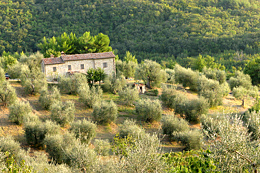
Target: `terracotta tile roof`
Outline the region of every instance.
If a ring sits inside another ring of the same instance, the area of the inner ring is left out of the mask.
[[[65,62],[59,57],[60,58],[44,58],[43,60],[44,64],[48,65],[53,64],[61,64]]]
[[[90,59],[98,59],[109,58],[113,58],[116,56],[112,53],[114,52],[105,52],[103,53],[94,53],[82,54],[66,55],[62,55],[61,58],[65,61],[83,60]]]
[[[44,64],[48,65],[53,64],[60,64],[65,62],[63,61],[72,61],[79,60],[96,59],[100,59],[111,58],[115,58],[115,54],[114,56],[113,52],[106,52],[102,53],[94,53],[82,54],[66,55],[61,55],[61,57],[55,58],[44,58],[43,60]]]

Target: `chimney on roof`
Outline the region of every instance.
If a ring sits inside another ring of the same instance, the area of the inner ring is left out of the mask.
[[[64,51],[62,51],[61,53],[61,57],[63,55],[65,55]]]
[[[54,55],[52,54],[51,53],[50,58],[54,58]]]

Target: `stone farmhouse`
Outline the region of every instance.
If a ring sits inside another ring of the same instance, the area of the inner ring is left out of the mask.
[[[64,76],[69,74],[78,73],[85,73],[89,70],[87,69],[93,68],[95,69],[100,67],[100,68],[104,69],[105,73],[108,74],[115,72],[115,55],[111,52],[106,52],[102,53],[93,53],[83,54],[65,55],[63,52],[60,57],[44,58],[41,63],[42,71],[45,75],[48,81],[56,78],[59,76]]]

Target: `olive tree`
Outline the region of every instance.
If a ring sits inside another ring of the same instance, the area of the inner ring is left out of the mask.
[[[130,136],[137,139],[138,137],[143,135],[144,133],[145,135],[145,130],[137,125],[135,121],[133,120],[126,119],[123,123],[123,124],[119,126],[119,136],[122,138],[127,138],[125,137]]]
[[[24,122],[24,118],[28,116],[29,116],[30,113],[32,113],[32,109],[29,103],[30,102],[26,102],[18,101],[17,99],[17,101],[13,103],[13,104],[9,106],[9,112],[10,110],[9,116],[9,120],[10,120],[15,123],[19,125],[20,125]]]
[[[117,106],[112,100],[108,102],[106,101],[101,101],[101,103],[99,104],[95,104],[93,107],[93,114],[94,120],[98,122],[100,124],[108,124],[115,121],[117,117],[118,111]]]
[[[135,79],[142,80],[143,80],[148,88],[155,87],[160,87],[161,83],[166,82],[167,78],[167,75],[165,71],[161,69],[161,65],[154,61],[148,60],[144,60],[144,62],[140,64],[139,65],[136,70],[135,75]]]
[[[241,86],[244,88],[249,89],[251,86],[252,85],[250,76],[247,74],[242,73],[244,72],[236,71],[235,75],[233,76],[235,77],[231,77],[229,81],[229,84],[232,91],[233,91],[233,88]]]
[[[105,84],[104,86],[107,91],[111,91],[110,92],[115,94],[120,91],[126,86],[127,82],[125,79],[125,77],[121,75],[119,77],[117,74],[113,73],[113,74],[106,77],[105,80]]]
[[[219,82],[219,84],[221,84],[225,82],[226,80],[226,74],[224,70],[213,69],[204,67],[202,71],[203,73],[207,78],[215,80]]]
[[[62,126],[69,124],[74,121],[75,114],[75,107],[73,102],[69,101],[63,103],[60,101],[56,101],[58,102],[53,103],[50,108],[51,112],[51,119],[56,122]]]
[[[160,103],[159,100],[142,99],[137,102],[135,106],[136,112],[140,119],[141,119],[148,122],[159,121],[160,121],[162,114],[162,108]]]
[[[8,106],[12,104],[16,101],[17,98],[15,90],[10,84],[8,81],[2,81],[4,82],[0,82],[0,103],[3,103],[3,106]]]
[[[80,87],[78,89],[79,101],[83,103],[84,103],[84,105],[90,108],[92,108],[95,103],[100,103],[102,99],[103,90],[98,86],[99,87],[92,86],[91,90],[88,85],[80,85]]]
[[[133,105],[134,101],[138,100],[139,98],[139,93],[137,89],[135,88],[128,87],[122,90],[118,93],[119,95],[119,99],[125,103],[127,105]]]
[[[258,92],[258,87],[256,86],[250,86],[252,87],[248,89],[243,87],[244,86],[241,86],[233,88],[233,91],[232,92],[234,97],[238,99],[241,99],[242,101],[242,106],[245,107],[245,101],[250,97],[254,97],[254,98],[258,96],[259,95]]]
[[[59,89],[56,87],[52,87],[51,91],[49,92],[47,87],[44,87],[40,92],[39,102],[43,108],[47,109],[48,110],[49,110],[51,105],[56,102],[59,101],[61,101],[61,97]]]

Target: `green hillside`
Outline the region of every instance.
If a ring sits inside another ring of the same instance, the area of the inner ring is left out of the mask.
[[[196,56],[200,54],[208,54],[212,55],[231,50],[236,51],[242,51],[246,54],[254,54],[259,52],[260,28],[260,4],[258,0],[34,0],[36,1],[28,0],[1,0],[0,5],[0,54],[4,51],[16,52],[17,51],[33,52],[39,49],[37,46],[45,35],[48,38],[61,35],[64,32],[68,33],[72,32],[81,35],[89,30],[92,35],[96,35],[101,32],[109,36],[112,48],[117,50],[121,58],[127,50],[138,56],[136,57],[140,60],[146,58],[150,58],[155,59],[159,58]]]

